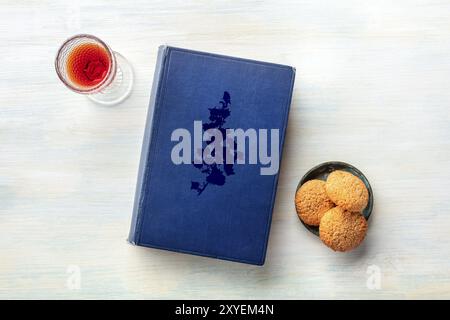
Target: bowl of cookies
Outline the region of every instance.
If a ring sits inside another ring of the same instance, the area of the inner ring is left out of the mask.
[[[359,246],[364,239],[368,228],[368,220],[373,210],[373,193],[369,182],[362,172],[353,166],[344,162],[330,161],[318,165],[308,171],[299,182],[295,196],[295,206],[298,217],[304,226],[311,232],[319,237],[323,243],[334,251],[347,252]]]

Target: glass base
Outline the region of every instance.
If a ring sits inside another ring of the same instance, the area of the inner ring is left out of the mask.
[[[117,52],[114,52],[117,64],[117,72],[113,81],[109,86],[97,93],[86,96],[91,100],[98,104],[111,106],[119,103],[125,100],[130,94],[132,90],[134,78],[133,70],[130,63],[122,55]]]

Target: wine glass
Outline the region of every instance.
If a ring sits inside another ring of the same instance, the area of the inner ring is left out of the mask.
[[[92,35],[86,34],[80,34],[67,39],[61,46],[58,51],[55,61],[55,69],[60,79],[68,88],[77,93],[84,94],[94,102],[104,105],[114,105],[119,103],[128,97],[132,89],[134,76],[132,68],[129,62],[120,54],[114,51],[104,42],[100,39]]]

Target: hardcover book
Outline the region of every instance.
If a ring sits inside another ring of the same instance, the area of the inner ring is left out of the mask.
[[[159,50],[142,149],[129,242],[138,245],[259,265],[264,264],[277,185],[282,148],[285,135],[295,75],[294,67],[163,46]]]

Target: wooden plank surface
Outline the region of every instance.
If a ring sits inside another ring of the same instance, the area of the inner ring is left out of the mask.
[[[0,298],[351,298],[450,298],[450,215],[448,205],[448,191],[450,187],[450,1],[336,1],[326,0],[260,1],[44,1],[3,1],[0,5],[0,219]],[[298,69],[270,238],[266,266],[260,267],[130,246],[125,242],[129,226],[141,144],[157,50],[159,44],[165,44],[292,65]],[[374,189],[375,205],[367,238],[361,247],[348,254],[335,254],[301,226],[293,206],[294,193],[299,179],[312,166],[327,160],[341,160],[353,164],[366,174]],[[135,68],[136,80],[132,97],[117,107],[101,107],[66,89],[57,79],[53,65],[56,52],[63,40],[76,33],[93,33],[128,58]]]

